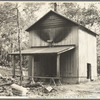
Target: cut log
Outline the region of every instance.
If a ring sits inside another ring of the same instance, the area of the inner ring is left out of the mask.
[[[27,89],[23,87],[16,84],[13,84],[11,85],[12,89],[13,95],[22,96],[26,96],[26,95],[28,91]]]

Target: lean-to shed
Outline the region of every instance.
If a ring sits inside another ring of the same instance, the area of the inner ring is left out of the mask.
[[[97,77],[97,64],[96,45],[96,36],[97,34],[73,21],[68,19],[61,15],[53,11],[50,11],[46,14],[31,26],[26,30],[29,34],[30,48],[26,50],[22,50],[22,55],[30,55],[29,76],[31,76],[34,78],[39,77],[43,78],[48,77],[60,78],[61,80],[61,82],[68,83],[78,83],[92,79],[96,79]],[[18,54],[18,52],[16,52],[11,54],[14,55],[14,56]]]

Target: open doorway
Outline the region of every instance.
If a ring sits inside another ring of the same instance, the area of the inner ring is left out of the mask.
[[[35,76],[48,77],[55,77],[56,75],[56,55],[52,54],[42,54],[38,55],[35,55],[34,58],[35,64],[34,68],[35,66],[34,70],[35,68],[34,74],[35,72]]]
[[[91,64],[89,63],[87,63],[87,79],[91,79]]]

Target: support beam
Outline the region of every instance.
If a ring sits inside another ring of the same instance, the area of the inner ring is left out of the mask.
[[[34,84],[34,56],[32,56],[32,81]]]
[[[60,77],[60,54],[58,54],[57,57],[57,77]]]
[[[15,78],[15,55],[13,55],[12,58],[12,64],[13,62],[12,66],[13,64],[12,68],[12,72],[13,76],[11,77]]]
[[[32,84],[36,83],[34,81],[34,56],[30,56],[29,59],[29,65],[28,74],[30,78],[31,83]],[[30,76],[31,76],[32,77],[30,77]]]
[[[32,58],[33,57],[29,56],[29,61],[28,59],[29,63],[28,69],[28,73],[29,79],[32,74],[31,72],[32,66]]]

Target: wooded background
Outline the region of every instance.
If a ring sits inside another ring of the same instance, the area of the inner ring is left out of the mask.
[[[24,49],[29,48],[29,34],[24,30],[26,29],[41,17],[47,12],[50,10],[54,10],[54,3],[52,2],[32,2],[28,3],[24,2],[15,2],[17,3],[11,2],[0,2],[0,66],[3,66],[10,67],[11,59],[11,57],[7,54],[19,50],[18,37],[18,28],[20,31],[20,37],[21,45],[21,49]],[[60,2],[56,2],[57,6],[57,12],[70,19],[90,29],[98,34],[100,34],[100,3],[94,2],[78,2],[68,3]],[[98,35],[97,38],[97,57],[98,73],[100,73],[100,35]],[[28,63],[28,57],[24,57],[24,62],[22,62],[24,67],[27,67]],[[18,65],[18,59],[20,58],[16,58],[16,61]],[[17,22],[19,22],[19,27],[17,23]],[[18,13],[17,11],[18,9]]]

